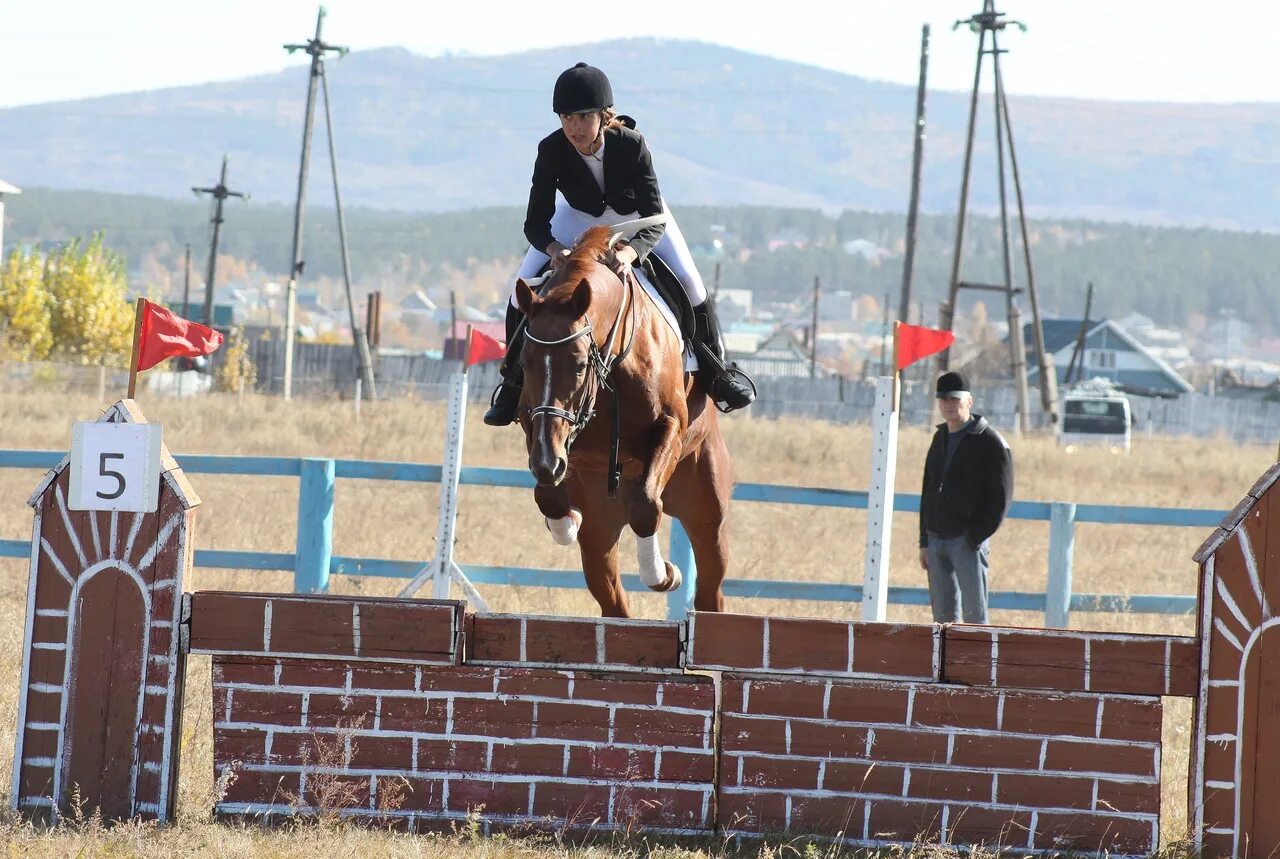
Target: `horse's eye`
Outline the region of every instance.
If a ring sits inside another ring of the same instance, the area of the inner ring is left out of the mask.
[[[586,370],[588,365],[585,363],[575,364],[575,370],[578,375],[584,374]]]

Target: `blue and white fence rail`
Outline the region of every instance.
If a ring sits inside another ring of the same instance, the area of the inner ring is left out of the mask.
[[[185,455],[175,457],[187,474],[294,477],[299,479],[297,540],[294,553],[197,549],[194,560],[197,567],[279,571],[293,571],[295,592],[326,591],[331,574],[412,579],[428,562],[334,555],[333,526],[336,480],[363,479],[439,484],[442,474],[441,465],[359,460],[247,456]],[[1018,501],[1012,505],[1009,518],[1050,522],[1047,592],[991,592],[991,608],[1045,612],[1047,626],[1066,627],[1071,610],[1192,615],[1196,606],[1194,595],[1073,594],[1072,585],[1075,523],[1193,527],[1211,529],[1218,526],[1224,514],[1222,510],[1076,504],[1060,502]],[[849,583],[727,579],[722,587],[726,596],[764,599],[861,602],[862,585]],[[856,509],[867,509],[868,493],[863,491],[752,483],[737,484],[733,497],[739,501]],[[586,586],[580,571],[462,564],[460,569],[476,584],[582,589]],[[695,577],[692,549],[682,528],[673,521],[668,558],[687,572],[681,591],[668,595],[668,615],[676,619],[692,606]],[[481,467],[463,467],[460,484],[474,486],[533,488],[533,478],[527,471]],[[0,450],[0,468],[50,469],[65,456],[57,451]],[[887,601],[903,605],[929,605],[926,588],[890,586]],[[29,557],[30,540],[0,539],[0,557]],[[896,512],[919,512],[919,495],[898,493],[893,504]],[[643,589],[636,574],[623,574],[628,589]]]

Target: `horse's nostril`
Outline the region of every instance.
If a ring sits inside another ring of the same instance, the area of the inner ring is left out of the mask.
[[[554,462],[552,475],[554,480],[559,481],[565,474],[567,467],[567,461],[563,458],[557,457]]]

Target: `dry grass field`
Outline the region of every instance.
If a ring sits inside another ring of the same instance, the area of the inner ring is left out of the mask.
[[[53,834],[35,832],[12,820],[0,827],[12,855],[200,855],[255,856],[350,855],[508,857],[519,854],[576,853],[724,852],[725,844],[659,847],[635,840],[597,847],[572,847],[556,840],[436,839],[312,826],[269,832],[208,822],[213,793],[208,660],[191,659],[183,739],[179,826],[169,828],[69,826]],[[443,405],[401,401],[367,405],[359,422],[347,402],[215,397],[201,400],[141,399],[147,418],[163,424],[166,443],[173,452],[349,458],[440,463],[443,449]],[[1019,500],[1220,508],[1230,508],[1274,459],[1274,448],[1240,446],[1225,440],[1136,439],[1129,457],[1092,449],[1067,455],[1046,437],[1012,438]],[[731,529],[733,578],[860,582],[866,517],[862,512],[741,503],[734,508]],[[739,480],[865,490],[870,469],[868,427],[735,417],[724,422]],[[1076,592],[1191,594],[1196,570],[1189,557],[1206,535],[1201,529],[1078,525],[1074,577]],[[425,560],[433,555],[438,492],[435,486],[346,479],[337,485],[334,551],[346,555]],[[287,478],[242,478],[196,475],[191,479],[203,500],[196,526],[197,547],[290,552],[295,539],[297,482]],[[576,549],[553,546],[528,491],[463,486],[456,557],[461,563],[577,568]],[[11,390],[0,396],[5,418],[0,448],[67,449],[72,421],[96,419],[103,404],[79,394]],[[0,784],[7,789],[17,701],[27,563],[0,558],[0,669],[10,680],[0,688]],[[992,589],[1043,592],[1047,566],[1048,523],[1009,521],[992,542]],[[1164,808],[1166,839],[1184,831],[1190,702],[1167,701]],[[484,590],[493,610],[579,615],[596,612],[587,591],[489,587]],[[465,442],[465,464],[523,468],[525,456],[518,429],[487,429],[472,410]],[[32,515],[24,503],[39,478],[38,472],[0,469],[0,538],[29,539]],[[1074,628],[1191,634],[1192,617],[1076,613]],[[198,569],[185,587],[278,591],[291,589],[291,574]],[[922,586],[926,581],[916,562],[916,515],[898,514],[893,525],[892,584]],[[729,611],[844,618],[858,617],[855,604],[730,599]],[[902,428],[898,490],[916,492],[929,428]],[[335,592],[392,595],[401,581],[338,576],[331,585]],[[645,617],[664,617],[665,599],[638,593],[632,606]],[[1039,614],[994,611],[993,623],[1039,625]],[[891,620],[928,621],[925,608],[892,606]],[[763,852],[814,854],[796,845],[774,845]],[[633,544],[624,544],[624,569],[632,569]]]

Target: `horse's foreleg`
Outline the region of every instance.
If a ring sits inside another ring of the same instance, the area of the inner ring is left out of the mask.
[[[570,545],[575,542],[583,520],[581,511],[574,507],[563,484],[553,486],[538,484],[534,490],[535,502],[544,516],[546,525],[552,536],[554,542],[560,545]]]
[[[679,462],[681,450],[680,426],[672,416],[661,416],[651,430],[651,454],[641,479],[633,488],[628,507],[629,523],[637,538],[639,575],[643,583],[652,590],[663,592],[677,589],[681,583],[681,572],[662,557],[657,535],[663,509],[661,494]]]

